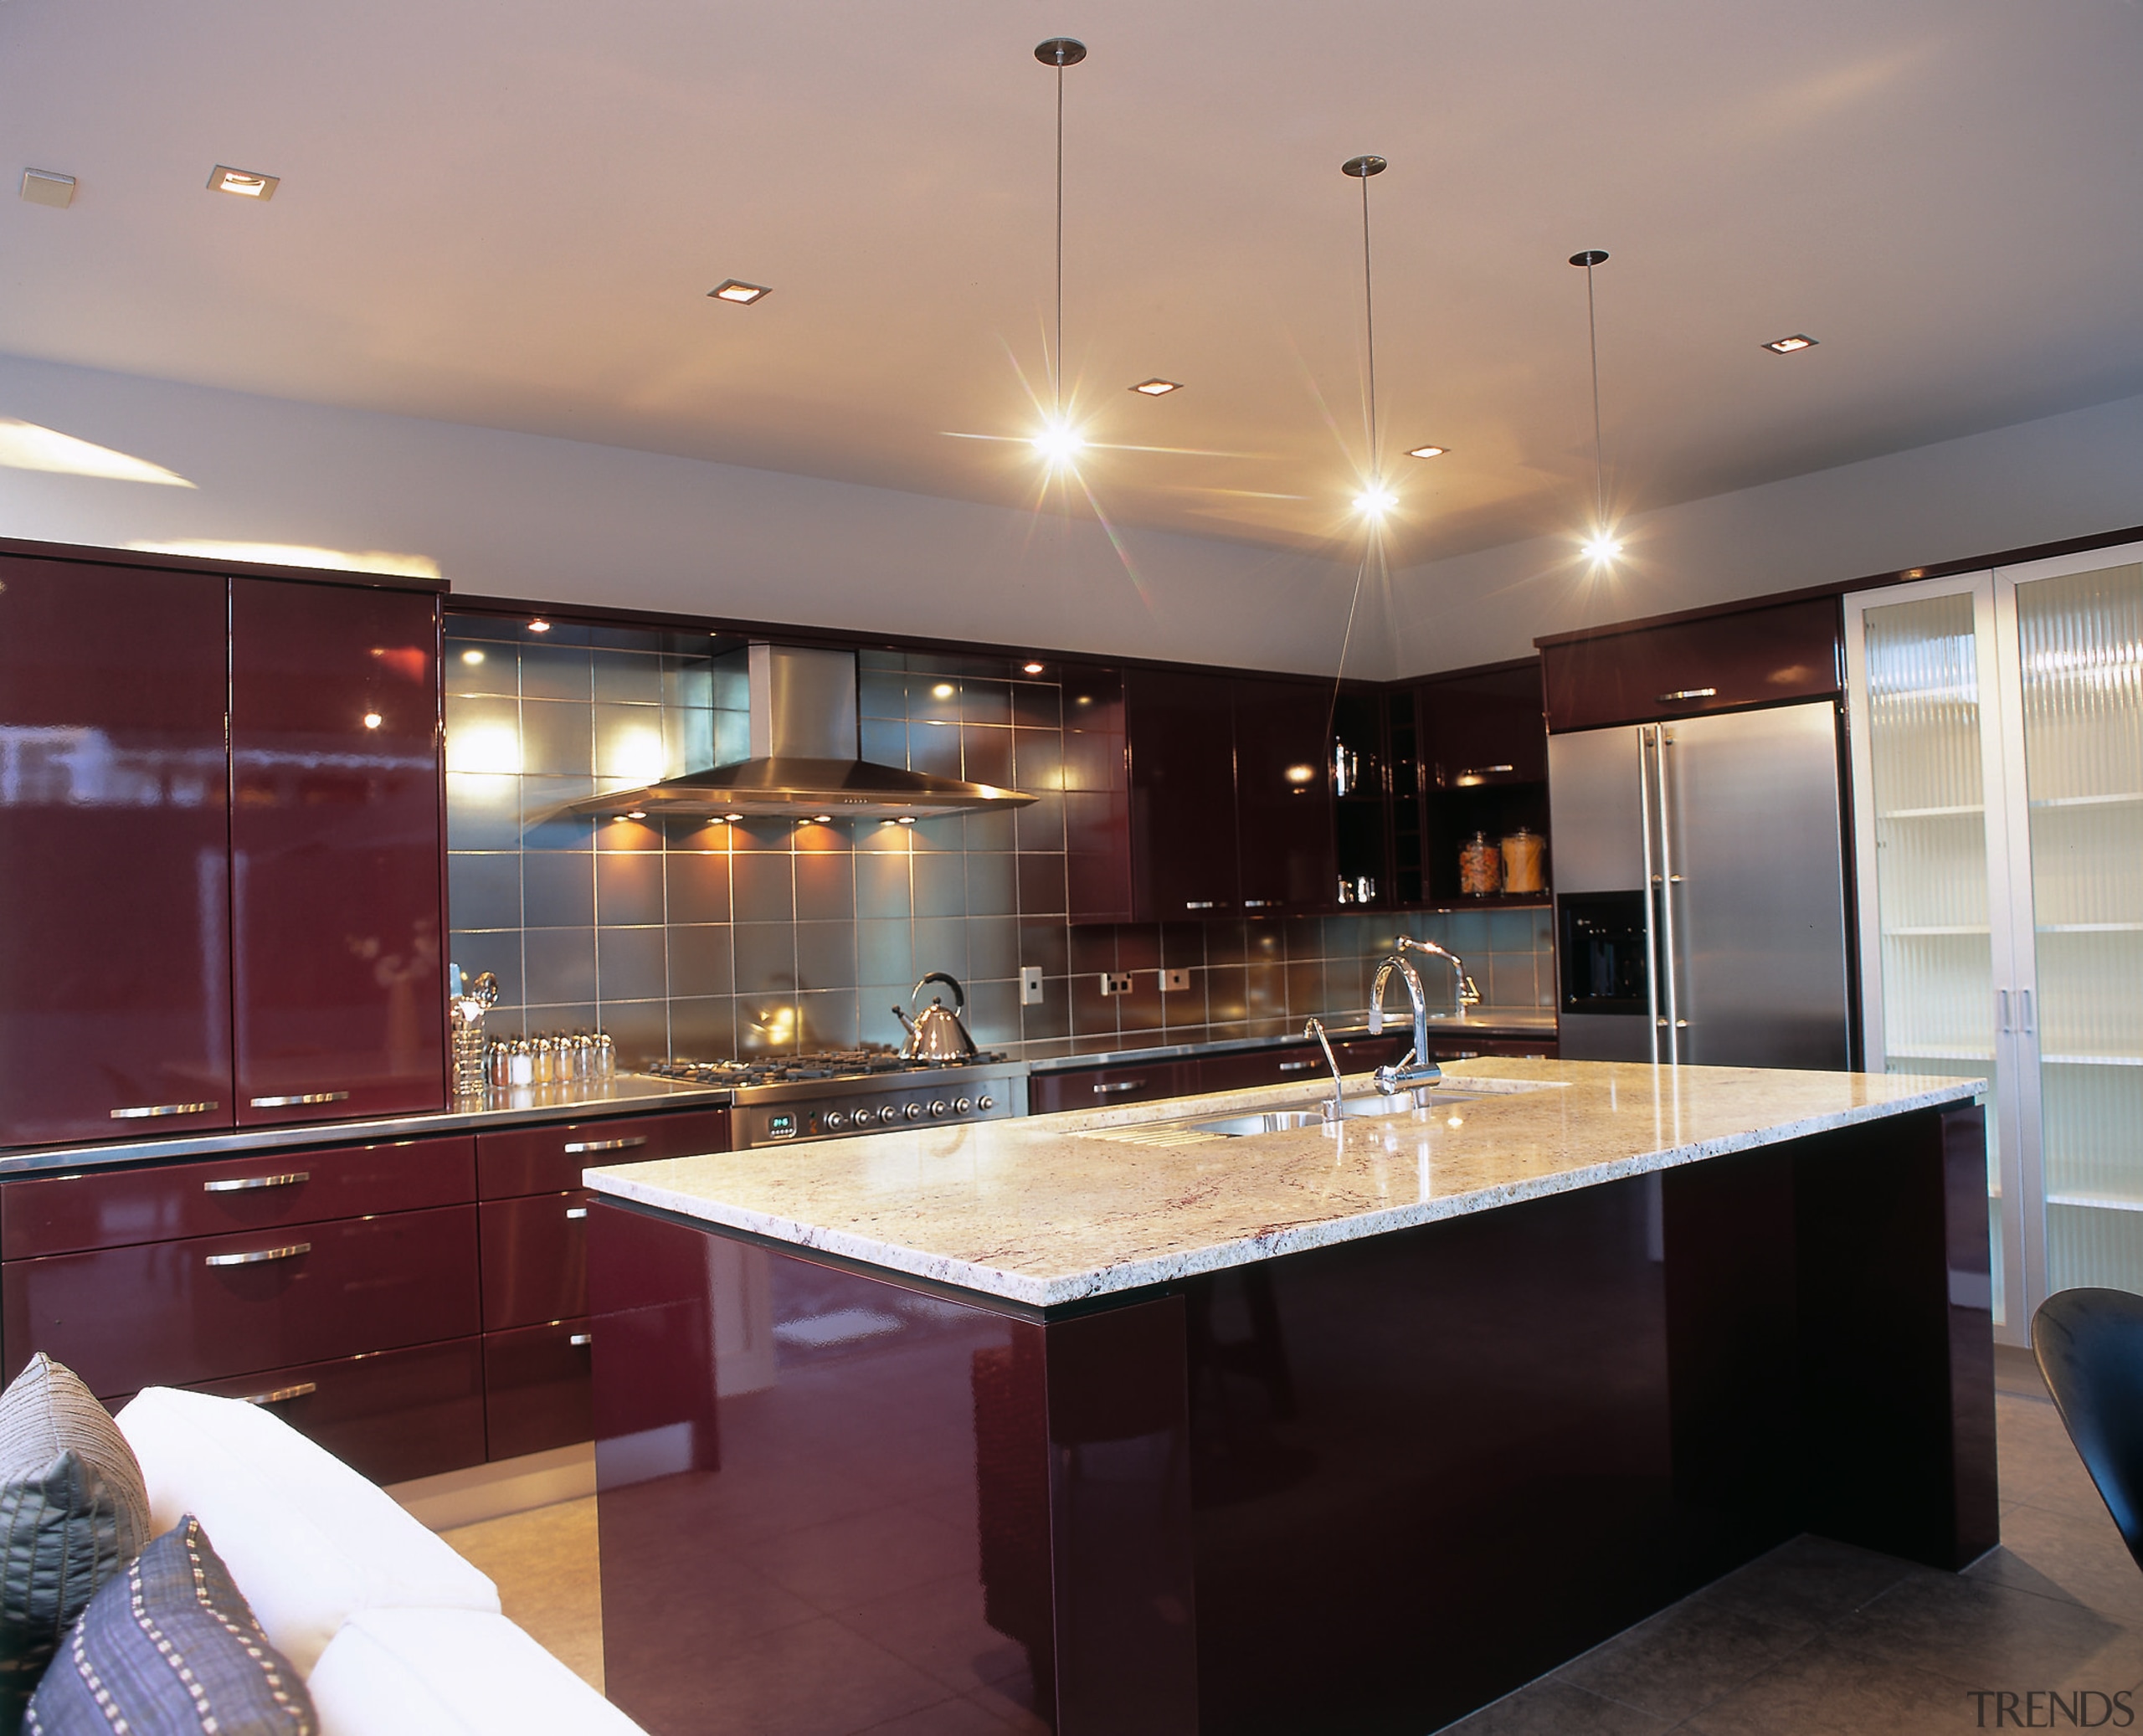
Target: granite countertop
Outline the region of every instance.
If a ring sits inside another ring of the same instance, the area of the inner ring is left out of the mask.
[[[1350,1118],[1339,1138],[1322,1127],[1231,1138],[1196,1131],[1192,1122],[1313,1100],[1299,1084],[1039,1117],[897,1132],[818,1145],[664,1160],[589,1170],[587,1184],[601,1194],[878,1267],[1045,1308],[1476,1212],[1978,1095],[1984,1081],[1892,1076],[1483,1058],[1445,1067],[1446,1090],[1481,1094],[1395,1117]]]
[[[1298,1026],[1281,1033],[1264,1036],[1110,1049],[1078,1050],[1062,1055],[1030,1060],[1030,1071],[1039,1073],[1097,1066],[1112,1066],[1297,1045],[1306,1040]],[[1432,1015],[1429,1020],[1432,1034],[1465,1033],[1487,1036],[1555,1038],[1558,1019],[1554,1009],[1476,1007],[1459,1014]],[[1327,1024],[1327,1035],[1335,1042],[1368,1037],[1366,1023],[1354,1022],[1343,1025]],[[1387,1012],[1386,1035],[1411,1035],[1411,1014],[1403,1009]]]
[[[0,1151],[0,1177],[66,1168],[103,1168],[137,1163],[326,1145],[360,1144],[417,1137],[679,1107],[720,1107],[732,1102],[731,1087],[692,1084],[621,1072],[607,1080],[498,1089],[445,1111],[375,1119],[233,1129],[120,1143],[68,1145]]]

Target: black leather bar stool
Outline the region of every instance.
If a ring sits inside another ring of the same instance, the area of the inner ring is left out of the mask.
[[[2033,1353],[2070,1437],[2139,1567],[2143,1567],[2143,1297],[2116,1289],[2074,1288],[2049,1297],[2033,1317],[2031,1334]]]

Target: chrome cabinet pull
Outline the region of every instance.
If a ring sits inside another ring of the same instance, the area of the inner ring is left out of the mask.
[[[310,1181],[309,1172],[294,1172],[287,1174],[259,1177],[213,1180],[203,1183],[203,1192],[211,1194],[254,1190],[301,1184]]]
[[[1186,901],[1185,907],[1190,910],[1209,910],[1215,907],[1215,901],[1211,900]]]
[[[1515,768],[1513,763],[1499,763],[1480,768],[1462,769],[1457,775],[1457,782],[1462,783],[1470,779],[1477,781],[1488,775],[1513,773]]]
[[[205,1265],[211,1268],[246,1266],[275,1261],[301,1256],[311,1251],[311,1242],[301,1242],[270,1249],[239,1253],[211,1255],[205,1256]]]
[[[571,1142],[563,1147],[566,1154],[578,1154],[637,1148],[646,1143],[646,1136],[631,1136],[604,1140]]]
[[[201,1113],[214,1110],[220,1106],[214,1100],[120,1108],[108,1112],[110,1119],[132,1119],[152,1118]]]
[[[570,1346],[584,1348],[592,1344],[592,1333],[586,1332],[573,1333],[569,1337],[568,1343]]]
[[[568,1220],[585,1220],[588,1215],[588,1208],[583,1205],[567,1208],[565,1215]]]
[[[1097,1084],[1092,1087],[1094,1094],[1105,1094],[1132,1091],[1137,1088],[1140,1081],[1133,1081]]]
[[[273,1405],[313,1394],[317,1390],[316,1382],[307,1381],[260,1393],[244,1395],[240,1402],[260,1406]]]
[[[1261,899],[1245,899],[1244,908],[1263,908],[1275,907],[1282,901]]]
[[[1718,691],[1714,686],[1682,689],[1655,696],[1655,703],[1668,704],[1717,696]]]
[[[2035,1035],[2034,1021],[2033,991],[2030,987],[2019,989],[2020,1034]]]
[[[1285,1073],[1298,1072],[1313,1069],[1317,1064],[1314,1059],[1278,1063],[1277,1071]]]
[[[249,1100],[249,1107],[259,1108],[309,1106],[347,1101],[351,1094],[347,1090],[306,1093],[254,1097]]]

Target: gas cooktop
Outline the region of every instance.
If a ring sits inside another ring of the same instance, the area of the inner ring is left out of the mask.
[[[979,1053],[955,1063],[909,1060],[891,1051],[856,1050],[723,1061],[669,1060],[642,1070],[667,1079],[732,1087],[732,1144],[739,1150],[779,1143],[851,1137],[903,1127],[975,1121],[1025,1113],[1027,1066],[1000,1052]]]

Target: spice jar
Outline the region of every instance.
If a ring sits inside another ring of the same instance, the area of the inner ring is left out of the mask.
[[[1503,858],[1500,848],[1481,830],[1462,843],[1459,854],[1459,887],[1462,896],[1483,896],[1495,894],[1501,890],[1503,881]]]
[[[1523,826],[1501,840],[1503,891],[1509,893],[1539,893],[1544,890],[1544,839]]]

